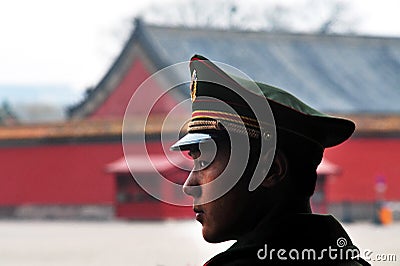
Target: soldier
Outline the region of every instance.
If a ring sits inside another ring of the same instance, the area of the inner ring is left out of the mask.
[[[172,150],[188,151],[194,162],[194,167],[184,185],[184,192],[194,199],[193,207],[197,219],[202,225],[202,233],[205,240],[214,243],[230,240],[238,240],[232,247],[208,261],[207,266],[224,265],[370,265],[359,257],[359,252],[341,225],[332,215],[313,215],[310,206],[310,198],[314,192],[317,175],[316,169],[322,159],[324,149],[340,144],[350,137],[355,128],[354,123],[348,120],[327,115],[311,108],[287,92],[262,83],[255,83],[229,74],[204,57],[196,55],[191,58],[190,67],[192,75],[191,89],[192,107],[192,117],[188,127],[188,133],[171,147]]]

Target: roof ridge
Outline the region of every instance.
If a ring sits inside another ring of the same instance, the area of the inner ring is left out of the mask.
[[[222,33],[220,32],[235,34],[265,34],[279,36],[290,36],[297,37],[301,36],[308,37],[315,37],[322,38],[320,37],[333,38],[347,38],[364,39],[389,40],[400,41],[400,36],[385,36],[351,33],[332,33],[326,34],[317,32],[295,31],[279,31],[259,30],[249,29],[216,27],[198,26],[187,26],[180,24],[175,25],[171,24],[159,24],[150,22],[146,22],[141,19],[135,19],[135,24],[137,23],[150,29],[167,30],[180,30],[185,31],[189,30],[193,32],[194,31],[203,31],[209,33]]]

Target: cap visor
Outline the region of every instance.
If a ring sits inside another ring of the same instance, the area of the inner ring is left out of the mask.
[[[211,135],[203,133],[189,133],[183,137],[170,147],[170,150],[174,151],[183,150],[189,150],[192,145],[196,145],[202,143],[212,140],[212,139]]]

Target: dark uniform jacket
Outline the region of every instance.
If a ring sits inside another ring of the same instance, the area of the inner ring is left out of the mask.
[[[227,250],[217,255],[203,265],[206,266],[226,266],[279,265],[339,265],[343,266],[364,265],[371,265],[359,257],[359,250],[352,243],[348,235],[338,221],[332,215],[296,214],[284,218],[274,222],[262,222],[251,232],[239,240]]]

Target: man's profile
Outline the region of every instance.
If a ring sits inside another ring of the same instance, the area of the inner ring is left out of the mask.
[[[230,240],[238,240],[232,247],[208,261],[206,265],[370,265],[359,257],[358,251],[338,221],[330,215],[316,215],[311,213],[310,198],[314,192],[317,176],[316,169],[322,159],[324,149],[340,144],[350,137],[354,130],[354,123],[348,120],[327,115],[313,109],[285,91],[260,83],[256,83],[262,94],[255,94],[249,87],[248,83],[239,81],[202,56],[196,55],[191,58],[190,68],[192,76],[191,90],[192,106],[192,117],[188,127],[188,134],[173,145],[170,149],[188,151],[194,162],[194,167],[184,185],[184,192],[194,198],[193,208],[196,214],[196,218],[202,225],[202,233],[205,240],[214,243]],[[260,120],[253,108],[261,99],[268,102],[271,109],[275,125],[275,130],[264,129],[273,122]],[[215,181],[220,178],[238,180],[225,194]],[[268,138],[276,134],[275,149],[261,149],[263,143],[268,146]],[[254,190],[248,188],[254,176],[259,177],[260,183]],[[214,77],[225,82],[211,82]],[[235,145],[243,145],[238,149],[231,149]],[[243,99],[242,95],[249,95],[250,99]],[[244,138],[249,141],[239,141]],[[219,193],[220,197],[213,197]]]

